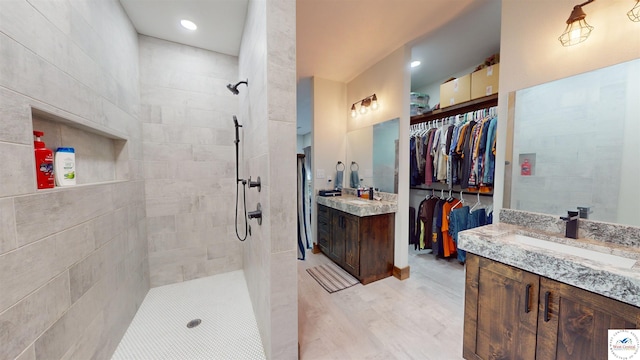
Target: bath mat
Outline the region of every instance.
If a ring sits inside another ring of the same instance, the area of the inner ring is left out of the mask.
[[[329,293],[333,293],[350,287],[360,282],[358,280],[334,263],[328,263],[305,270]]]

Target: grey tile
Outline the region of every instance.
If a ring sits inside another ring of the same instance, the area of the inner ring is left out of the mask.
[[[92,236],[90,224],[84,224],[47,238],[43,240],[17,249],[0,256],[0,282],[4,290],[0,293],[0,313],[62,272],[67,268],[92,252],[95,247]]]
[[[4,166],[0,170],[0,182],[2,185],[0,188],[0,197],[12,196],[34,192],[36,188],[36,175],[33,145],[23,145],[4,143],[0,143],[0,154],[11,154],[11,156],[5,156]]]
[[[0,347],[0,359],[13,359],[19,355],[66,311],[70,307],[68,274],[65,272],[19,302],[8,310],[0,314],[0,320],[3,330],[0,334],[0,343],[4,345]]]
[[[31,113],[29,105],[26,101],[21,99],[14,93],[4,88],[0,88],[0,113],[3,119],[0,123],[0,141],[11,142],[32,146],[33,136],[30,121],[31,117]]]
[[[124,258],[125,251],[124,244],[124,236],[118,236],[110,241],[106,244],[81,261],[70,267],[69,271],[71,302],[74,303],[78,299],[97,282],[103,278],[115,265],[120,259]]]
[[[20,355],[14,360],[36,360],[36,356],[35,352],[34,345],[32,344]]]
[[[16,248],[16,237],[15,216],[13,203],[13,199],[9,198],[0,199],[0,255],[8,251]]]
[[[61,357],[80,339],[92,321],[97,315],[106,305],[115,292],[117,287],[115,281],[107,281],[109,279],[104,279],[96,284],[71,306],[67,312],[36,340],[35,345],[35,351],[38,359],[43,359],[47,358],[56,359]],[[115,268],[109,270],[111,274],[111,278],[115,280]]]
[[[150,285],[152,288],[155,287],[170,284],[184,281],[182,266],[173,264],[167,265],[161,265],[155,266],[150,263],[149,265],[150,273]]]
[[[21,246],[43,238],[48,235],[58,232],[106,213],[112,209],[111,198],[111,188],[107,185],[98,185],[94,186],[76,188],[71,191],[53,191],[15,198],[17,238],[18,245]]]
[[[162,216],[160,217],[149,217],[146,219],[147,225],[147,233],[151,235],[152,234],[164,233],[171,232],[176,232],[176,223],[175,216]]]

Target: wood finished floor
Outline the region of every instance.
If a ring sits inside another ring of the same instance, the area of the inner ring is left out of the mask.
[[[300,358],[304,360],[325,359],[398,359],[453,360],[462,359],[463,314],[464,294],[464,267],[454,260],[436,260],[433,255],[409,250],[410,278],[403,281],[390,277],[364,286],[360,284],[332,294],[325,291],[304,269],[330,261],[325,255],[307,252],[307,260],[298,262],[298,294]]]

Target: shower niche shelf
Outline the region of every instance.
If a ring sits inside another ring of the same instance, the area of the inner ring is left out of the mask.
[[[75,155],[77,179],[77,185],[98,184],[129,180],[128,143],[126,138],[108,129],[104,129],[89,123],[81,123],[32,107],[31,109],[33,130],[44,131],[42,138],[48,148],[55,152],[58,147],[74,147]],[[53,189],[38,189],[38,191],[49,191]],[[33,168],[35,174],[35,162]],[[74,186],[67,186],[66,189]]]

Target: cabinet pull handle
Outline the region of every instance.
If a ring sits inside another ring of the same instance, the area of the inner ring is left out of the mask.
[[[548,290],[546,293],[545,291],[544,304],[544,321],[547,322],[550,320],[549,315],[549,303],[550,293]]]
[[[525,304],[524,309],[525,313],[529,313],[530,312],[530,308],[529,304],[530,302],[530,294],[531,284],[527,284],[526,286],[525,295]]]

